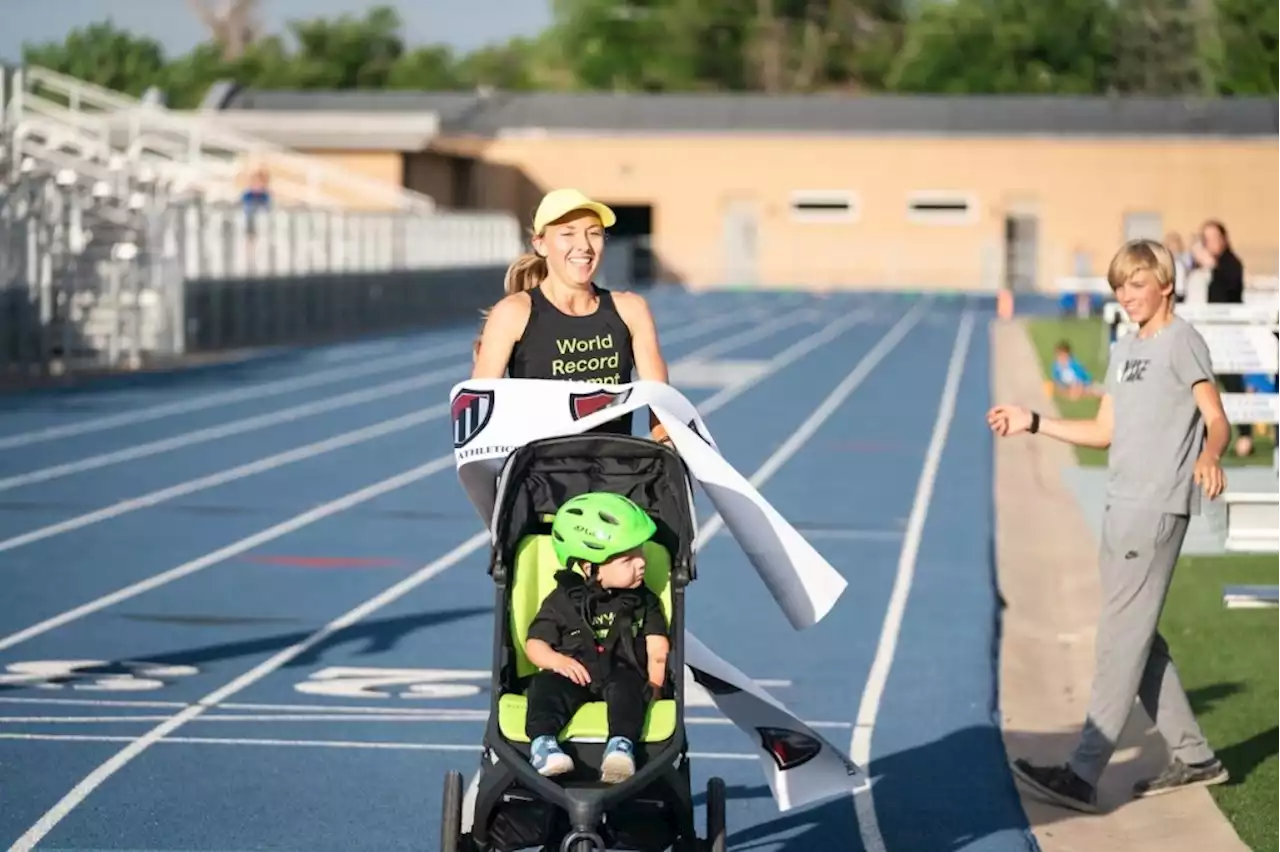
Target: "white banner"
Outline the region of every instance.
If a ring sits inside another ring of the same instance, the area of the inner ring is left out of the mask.
[[[708,693],[718,709],[751,739],[778,807],[783,812],[852,793],[868,784],[868,779],[857,765],[742,672],[718,656],[686,629],[685,664],[694,678]]]
[[[451,397],[457,470],[464,489],[486,525],[491,527],[498,478],[507,456],[516,448],[545,437],[582,433],[628,412],[646,408],[652,410],[666,428],[695,481],[700,484],[794,628],[801,631],[819,622],[833,607],[848,583],[721,455],[712,435],[692,404],[675,389],[664,383],[645,381],[609,386],[587,383],[522,379],[494,379],[464,382],[454,387]]]
[[[800,631],[817,623],[832,609],[848,583],[720,454],[717,444],[693,405],[675,389],[663,383],[642,381],[619,385],[523,379],[470,380],[455,386],[451,394],[455,453],[460,482],[484,522],[492,529],[498,479],[508,454],[526,443],[548,437],[582,433],[629,412],[650,409],[665,427],[695,481],[702,486],[724,521],[725,530],[737,541],[794,628]],[[711,696],[718,709],[750,737],[778,806],[783,811],[850,793],[867,783],[858,767],[739,670],[727,663],[686,629],[686,666]]]

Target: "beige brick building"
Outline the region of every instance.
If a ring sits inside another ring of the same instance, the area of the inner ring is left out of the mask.
[[[784,97],[709,95],[327,93],[242,91],[214,106],[231,125],[430,195],[445,209],[506,209],[527,222],[542,191],[574,185],[620,208],[619,236],[637,237],[651,249],[658,276],[696,286],[785,286],[1050,289],[1063,277],[1101,274],[1116,245],[1131,235],[1191,234],[1206,217],[1221,218],[1251,276],[1275,276],[1280,252],[1276,101],[1247,98],[1208,102],[1148,99],[981,97]]]

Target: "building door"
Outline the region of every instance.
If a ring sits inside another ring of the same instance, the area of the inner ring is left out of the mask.
[[[729,286],[756,286],[759,282],[758,259],[758,230],[759,208],[755,201],[743,199],[733,199],[728,201],[724,209],[722,235],[723,242],[722,279],[721,284]]]
[[[1005,220],[1006,270],[1005,288],[1017,292],[1030,292],[1035,290],[1038,262],[1038,217],[1034,214],[1020,213],[1007,216]]]

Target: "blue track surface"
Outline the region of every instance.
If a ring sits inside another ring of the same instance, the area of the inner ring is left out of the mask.
[[[484,722],[493,597],[482,550],[444,568],[436,562],[480,529],[457,483],[443,407],[450,387],[468,372],[471,327],[294,352],[190,374],[6,396],[0,407],[0,847],[31,831],[38,850],[434,850],[443,774],[452,767],[471,775]],[[811,631],[793,632],[731,538],[721,533],[701,553],[688,616],[697,635],[846,749],[877,651],[959,331],[972,319],[942,454],[928,479],[931,496],[911,566],[915,570],[874,725],[871,753],[878,832],[859,827],[852,799],[779,815],[744,735],[707,708],[690,708],[695,791],[714,773],[728,782],[730,847],[759,850],[866,850],[969,850],[1017,852],[1034,848],[1005,763],[996,707],[997,599],[993,583],[990,440],[982,416],[988,404],[988,303],[940,297],[793,456],[762,485],[763,493],[850,581],[836,611]],[[919,300],[901,295],[689,294],[671,288],[650,295],[670,362],[755,327],[759,333],[713,357],[768,361],[851,311],[866,311],[865,321],[754,384],[706,416],[724,454],[743,475],[752,475]],[[720,388],[681,388],[697,404]],[[385,682],[362,689],[352,676],[382,674]],[[193,704],[212,696],[214,705],[191,717]],[[382,595],[355,618],[333,621]],[[105,668],[65,675],[91,660]],[[699,494],[700,522],[714,513]],[[330,504],[381,482],[382,488]]]

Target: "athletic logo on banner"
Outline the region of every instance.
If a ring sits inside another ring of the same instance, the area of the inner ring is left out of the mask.
[[[494,407],[494,390],[472,390],[463,388],[455,396],[451,405],[454,433],[454,449],[462,448],[484,429],[491,417]]]
[[[823,749],[820,742],[802,733],[787,729],[768,727],[758,727],[757,731],[761,737],[761,745],[770,754],[781,771],[791,770],[812,760]]]
[[[631,389],[617,392],[601,390],[582,393],[569,393],[570,412],[574,420],[580,420],[603,409],[625,403],[632,393]]]

